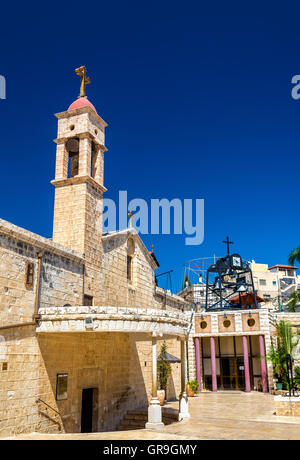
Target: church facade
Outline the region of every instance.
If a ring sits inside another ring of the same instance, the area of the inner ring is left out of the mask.
[[[200,390],[233,390],[269,392],[274,389],[273,367],[263,358],[269,351],[276,323],[282,319],[289,320],[295,326],[300,325],[299,314],[277,313],[261,305],[255,309],[229,310],[225,312],[197,310],[197,301],[186,298],[184,290],[177,296],[156,286],[155,272],[159,265],[153,252],[148,250],[133,227],[102,234],[103,195],[106,190],[104,183],[105,130],[107,125],[86,97],[84,87],[88,82],[84,66],[76,71],[82,78],[81,96],[65,111],[57,114],[58,127],[55,176],[52,182],[55,190],[53,237],[48,239],[0,219],[0,437],[29,432],[87,432],[116,430],[128,409],[148,408],[147,429],[163,430],[163,418],[157,392],[157,359],[162,343],[166,342],[169,353],[175,357],[167,390],[168,399],[178,400],[178,421],[189,416],[186,380],[198,379]],[[196,292],[196,285],[186,288]],[[202,300],[202,284],[198,293]]]
[[[149,252],[135,230],[131,228],[102,235],[102,206],[103,194],[106,190],[103,183],[106,124],[83,93],[65,112],[58,113],[58,135],[56,141],[56,167],[54,181],[55,193],[53,239],[47,239],[0,219],[0,295],[1,301],[0,322],[0,437],[34,431],[51,432],[78,432],[115,430],[128,409],[148,407],[148,428],[159,429],[163,426],[161,410],[157,396],[157,357],[162,342],[166,341],[169,353],[183,358],[181,364],[172,365],[172,374],[169,380],[168,395],[171,399],[179,398],[182,404],[181,419],[187,412],[187,399],[185,391],[185,350],[189,320],[182,311],[186,303],[182,298],[162,291],[155,283],[155,274],[158,264],[153,252]]]

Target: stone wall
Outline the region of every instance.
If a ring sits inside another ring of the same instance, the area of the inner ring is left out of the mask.
[[[103,259],[102,268],[104,279],[104,297],[102,305],[126,306],[139,308],[176,309],[182,309],[187,303],[181,298],[155,286],[155,273],[156,265],[146,248],[134,229],[128,229],[111,235],[103,236]],[[131,283],[127,278],[127,249],[128,239],[133,239],[134,243],[134,251],[132,264],[133,274]]]
[[[35,295],[37,286],[37,275],[38,267],[37,256],[39,252],[43,253],[40,284],[40,296],[39,303],[41,307],[54,306],[62,306],[66,304],[79,305],[83,303],[83,283],[82,264],[69,257],[67,252],[65,256],[50,251],[52,246],[42,248],[36,244],[24,241],[20,238],[11,237],[0,232],[0,303],[1,307],[0,318],[1,326],[13,323],[30,321],[34,312]],[[25,281],[26,262],[32,262],[34,265],[34,279],[33,286],[26,288]]]
[[[40,334],[36,337],[32,327],[27,329],[5,331],[5,342],[0,344],[1,358],[8,359],[8,371],[1,371],[0,432],[1,437],[20,433],[36,431],[43,432],[81,432],[81,414],[82,392],[84,388],[97,388],[97,419],[92,431],[114,431],[127,410],[134,408],[146,408],[151,397],[152,371],[151,337],[142,339],[135,334],[117,333],[86,333]],[[180,364],[172,365],[172,374],[169,380],[169,396],[172,400],[180,395]],[[68,375],[68,391],[67,400],[56,401],[56,387],[57,377],[59,373]],[[168,351],[179,358],[180,344],[177,340],[167,340]],[[158,341],[158,352],[163,342]]]

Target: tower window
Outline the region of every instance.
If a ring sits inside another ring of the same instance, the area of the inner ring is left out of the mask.
[[[92,143],[91,160],[91,177],[94,178],[95,178],[97,172],[97,168],[98,150],[96,145],[93,141]]]
[[[77,175],[78,175],[79,167],[79,153],[72,153],[70,151],[69,156],[69,166],[68,177],[71,178]]]
[[[77,138],[72,138],[67,141],[66,146],[69,155],[68,164],[68,177],[71,178],[77,175],[78,175],[79,169],[79,139]]]
[[[33,287],[34,277],[34,263],[26,261],[25,276],[25,286],[28,287]]]

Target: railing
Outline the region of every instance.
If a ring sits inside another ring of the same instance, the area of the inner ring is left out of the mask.
[[[46,407],[46,412],[39,408],[39,413],[46,417],[54,423],[58,425],[60,432],[62,428],[60,420],[61,416],[61,414],[55,409],[43,400],[41,398],[37,398],[36,401],[37,404],[41,403],[45,405]],[[55,414],[54,417],[50,416],[48,413],[48,409],[52,410]]]

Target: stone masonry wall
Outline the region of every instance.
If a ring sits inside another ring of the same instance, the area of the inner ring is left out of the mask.
[[[20,239],[4,234],[0,234],[0,326],[5,326],[11,324],[28,322],[32,321],[37,283],[37,255],[40,251],[44,254],[42,265],[40,287],[41,285],[40,305],[44,307],[51,306],[62,306],[69,302],[75,305],[82,304],[82,265],[67,256],[59,255],[57,246],[53,245],[53,253],[46,249],[51,249],[52,243],[44,238],[36,236],[20,229]],[[26,326],[17,328],[0,330],[0,436],[16,433],[31,431],[38,422],[38,415],[35,403],[38,392],[38,378],[40,362],[40,353],[35,334],[35,326]],[[25,287],[25,269],[27,261],[34,263],[34,282],[32,287]],[[37,244],[29,243],[22,240],[23,239],[35,239]],[[5,224],[6,230],[15,231],[15,227]]]
[[[150,263],[141,246],[138,238],[134,238],[135,248],[132,265],[133,274],[132,279],[132,284],[127,281],[127,249],[128,233],[121,233],[111,238],[103,238],[103,272],[105,280],[105,294],[104,305],[108,305],[125,306],[154,308],[154,270]]]

